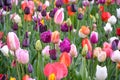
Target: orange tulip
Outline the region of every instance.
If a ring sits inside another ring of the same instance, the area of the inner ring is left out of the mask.
[[[27,21],[32,21],[32,14],[27,14],[29,15],[24,14],[24,20]]]
[[[62,54],[61,52],[60,58],[60,62],[63,63],[68,67],[69,67],[71,63],[71,59],[68,53],[67,52],[63,52]]]
[[[57,43],[58,43],[60,39],[60,35],[58,31],[56,31],[52,32],[52,34],[51,41],[56,44]]]
[[[67,6],[68,14],[69,16],[73,16],[75,13],[76,12],[72,12],[71,7],[72,6]]]
[[[63,0],[64,5],[65,4],[68,4],[69,2],[69,0]]]
[[[90,31],[90,29],[86,26],[82,26],[80,30],[83,34],[88,35],[89,35]]]

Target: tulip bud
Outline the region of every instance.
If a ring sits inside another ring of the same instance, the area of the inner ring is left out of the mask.
[[[29,45],[29,38],[25,38],[22,43],[23,48],[24,47],[28,47]]]
[[[44,17],[47,15],[46,10],[42,10],[41,15]]]
[[[108,20],[108,22],[114,25],[115,23],[116,25],[117,20],[115,16],[113,14]]]
[[[120,19],[120,8],[118,8],[117,10],[116,8],[117,14],[118,19]]]
[[[51,55],[49,53],[50,47],[48,44],[47,47],[46,45],[42,51],[42,55],[47,57]]]
[[[49,50],[50,57],[52,60],[56,60],[57,59],[56,50],[57,49],[51,49],[53,50]]]
[[[112,28],[110,23],[107,23],[105,27],[104,28],[105,32],[108,33],[112,31]]]
[[[118,50],[117,50],[113,52],[111,56],[111,60],[114,62],[120,63],[120,51]]]
[[[18,24],[14,23],[12,29],[16,31],[17,29],[18,31]]]
[[[8,57],[9,56],[8,52],[9,54],[9,50],[7,45],[4,45],[0,50],[3,54],[3,55]]]
[[[77,54],[77,49],[75,44],[71,44],[70,56],[71,55],[73,57],[77,57],[78,53]]]
[[[82,20],[83,19],[83,15],[84,14],[80,13],[78,15],[78,20]]]
[[[20,44],[19,40],[17,36],[14,32],[9,32],[7,36],[7,44],[9,49],[13,51],[14,51],[20,48]]]
[[[42,45],[40,40],[37,40],[35,45],[35,49],[38,51],[42,49]]]
[[[119,51],[120,49],[120,40],[118,43],[118,47],[117,45]]]
[[[28,64],[28,72],[31,73],[33,72],[33,68],[31,64]]]
[[[116,35],[119,36],[120,36],[120,28],[116,28]]]
[[[105,80],[106,79],[108,75],[107,74],[107,70],[106,66],[102,67],[98,65],[97,64],[96,70],[97,68],[96,73],[96,80]]]
[[[88,47],[86,43],[83,48],[81,54],[83,55],[81,56],[86,56],[86,55],[88,51]]]

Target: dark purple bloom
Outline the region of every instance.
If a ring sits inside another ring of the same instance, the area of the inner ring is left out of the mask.
[[[4,1],[4,5],[7,6],[11,5],[11,0],[2,0]]]
[[[83,14],[81,13],[78,14],[78,19],[81,20],[83,19]]]
[[[57,0],[55,5],[57,6],[55,7],[59,7],[58,8],[62,6],[63,4],[62,0]]]
[[[119,40],[115,39],[116,40],[112,41],[112,46],[111,44],[112,50],[115,50],[113,51],[117,50],[117,48]]]
[[[31,64],[28,64],[28,72],[31,73],[33,72],[33,68]]]
[[[30,8],[29,7],[25,7],[24,12],[26,14],[30,14]]]
[[[38,6],[37,11],[40,11],[38,12],[42,11],[42,6]]]
[[[0,7],[3,7],[3,2],[4,1],[0,0]]]
[[[63,52],[68,52],[68,54],[71,48],[70,40],[67,38],[66,38],[61,42],[59,48],[60,46],[60,51]]]
[[[12,29],[16,31],[17,29],[18,31],[18,24],[14,23]]]
[[[90,2],[89,4],[89,1],[85,0],[87,1],[84,0],[82,3],[83,6],[89,6]]]
[[[39,28],[39,32],[42,33],[46,31],[47,31],[47,25],[40,25]]]
[[[51,49],[53,50],[49,50],[50,57],[52,60],[56,60],[57,59],[56,50],[57,49]]]
[[[67,25],[67,23],[65,23],[61,25],[61,31],[63,32],[67,32],[72,30],[72,25],[70,26]]]
[[[22,43],[23,48],[24,47],[28,47],[29,45],[29,38],[25,38]]]
[[[44,17],[47,15],[46,10],[42,10],[41,15]]]
[[[77,10],[77,6],[74,4],[72,4],[71,7],[72,12],[76,12]]]
[[[55,14],[58,9],[56,8],[54,8],[54,9],[50,11],[49,15],[52,19],[53,18]]]
[[[40,38],[42,42],[46,43],[50,43],[51,41],[51,33],[49,29],[48,31],[46,31],[40,34]]]
[[[92,57],[92,52],[88,51],[86,57],[86,59],[91,59]]]
[[[105,4],[105,0],[98,0],[98,4]]]

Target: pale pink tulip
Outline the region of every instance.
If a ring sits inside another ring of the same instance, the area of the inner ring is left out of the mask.
[[[9,32],[7,36],[7,44],[9,49],[13,51],[14,51],[20,48],[20,44],[19,40],[17,36],[14,32]]]
[[[27,50],[22,49],[18,49],[17,51],[16,49],[16,57],[18,62],[23,64],[27,64],[29,61],[29,54]]]

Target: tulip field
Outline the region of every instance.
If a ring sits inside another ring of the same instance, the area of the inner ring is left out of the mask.
[[[0,0],[0,80],[120,80],[120,0]]]

